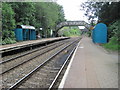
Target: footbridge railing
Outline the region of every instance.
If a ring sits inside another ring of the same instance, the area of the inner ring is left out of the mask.
[[[66,21],[59,23],[56,27],[56,31],[57,31],[63,27],[66,26],[86,26],[84,27],[89,28],[91,26],[89,24],[84,21]]]

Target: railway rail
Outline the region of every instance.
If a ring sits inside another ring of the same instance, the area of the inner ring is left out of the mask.
[[[49,46],[52,46],[58,43],[60,43],[64,41],[70,41],[68,40],[63,40],[61,41],[60,41],[50,44],[47,45],[36,49],[30,50],[32,51],[28,51],[24,53],[19,54],[21,53],[19,53],[14,55],[7,56],[2,58],[2,62],[1,60],[0,64],[5,63],[12,60],[16,59],[21,57],[32,53],[43,49]]]
[[[60,46],[60,45],[64,45],[62,44],[69,42],[69,40],[64,40],[66,41],[60,41],[56,43],[51,44],[37,49],[27,52],[17,56],[4,60],[0,62],[0,64],[4,65],[3,70],[0,74],[3,74],[21,65],[28,62],[28,61],[32,60],[37,57],[43,54],[45,54],[45,53],[50,51]],[[29,56],[31,57],[26,60],[26,58],[22,57],[24,56],[28,56],[26,55],[31,55]],[[17,62],[12,64],[11,65],[12,62]],[[44,49],[48,48],[47,49],[47,50]],[[7,67],[10,66],[12,67]],[[19,61],[18,59],[19,57]],[[23,60],[24,58],[25,60]],[[35,54],[32,54],[33,53]]]
[[[76,45],[79,40],[77,38],[75,41],[71,40],[73,42],[67,41],[66,45],[65,43],[60,43],[54,47],[52,46],[56,44],[51,45],[51,48],[49,45],[49,50],[46,50],[46,52],[42,52],[42,54],[37,55],[40,57],[34,56],[34,63],[32,60],[24,64],[19,65],[19,67],[9,70],[8,72],[2,73],[1,74],[3,77],[3,88],[8,88],[8,90],[11,90],[17,88],[47,88],[51,89],[56,81],[63,68],[70,57],[75,49]],[[66,57],[67,58],[66,61],[63,59],[62,60],[62,56],[65,54],[64,59]],[[34,82],[37,80],[39,82]],[[69,51],[69,55],[66,55],[68,54]],[[2,62],[1,65],[3,64]],[[40,82],[42,83],[37,83]],[[68,53],[66,54],[64,53]],[[39,77],[40,75],[40,79]],[[45,50],[45,47],[44,48]],[[19,75],[16,75],[17,74]],[[51,74],[53,75],[50,75]],[[13,79],[10,79],[11,78]]]

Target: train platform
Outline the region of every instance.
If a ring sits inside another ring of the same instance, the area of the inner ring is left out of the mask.
[[[61,40],[69,38],[67,37],[57,37],[55,38],[47,38],[36,40],[24,41],[15,43],[15,44],[1,45],[0,47],[0,51],[1,53],[4,52],[18,49],[31,46],[39,44],[48,43],[49,42]]]
[[[62,88],[112,88],[117,89],[118,87],[118,54],[116,53],[111,53],[107,51],[103,48],[101,46],[97,45],[92,42],[91,38],[84,36],[79,43],[73,55],[65,73],[63,77],[59,86],[60,90]]]

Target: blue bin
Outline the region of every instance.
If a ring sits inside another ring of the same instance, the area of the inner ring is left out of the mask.
[[[92,32],[92,39],[94,43],[107,43],[107,26],[104,24],[102,23],[100,23],[96,25]]]

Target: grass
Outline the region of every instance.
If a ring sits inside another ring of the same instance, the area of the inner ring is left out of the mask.
[[[103,47],[109,50],[115,51],[119,50],[117,51],[120,51],[120,46],[119,42],[118,42],[116,37],[112,37],[108,43],[102,45]]]
[[[117,47],[120,47],[120,45],[116,44],[112,44],[108,43],[109,44],[105,44],[102,46],[106,48],[107,49],[115,51],[120,49]]]

